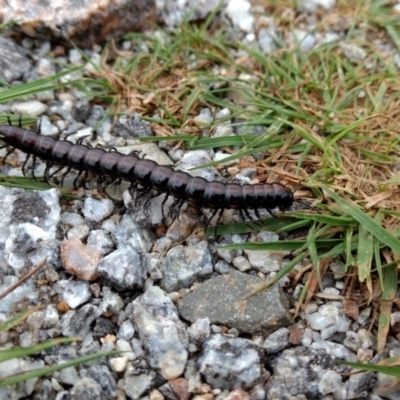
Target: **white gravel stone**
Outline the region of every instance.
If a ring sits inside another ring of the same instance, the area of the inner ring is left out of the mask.
[[[230,0],[226,9],[226,13],[231,20],[234,26],[247,33],[253,32],[254,28],[254,18],[250,11],[251,5],[248,1],[244,0]]]
[[[132,361],[136,359],[136,356],[129,342],[125,340],[121,339],[118,339],[116,343],[116,349],[124,353],[122,354],[130,361]]]
[[[329,10],[333,8],[336,4],[336,0],[300,0],[298,4],[298,11],[303,12],[307,12],[312,13],[314,12],[320,7],[326,10]]]
[[[341,51],[342,50],[345,55],[351,62],[358,63],[363,62],[366,57],[366,51],[360,47],[355,45],[342,42],[340,44]]]
[[[242,256],[238,256],[233,259],[232,263],[236,269],[237,269],[242,272],[250,270],[252,268],[250,263],[246,257]]]
[[[335,324],[335,318],[331,316],[325,316],[318,312],[316,313],[310,314],[306,316],[306,318],[312,330],[322,330],[326,328]]]
[[[341,375],[334,371],[328,370],[322,376],[318,385],[319,392],[323,394],[334,393],[338,392],[343,386]]]
[[[110,358],[110,365],[113,371],[116,372],[121,372],[125,371],[128,362],[128,358],[127,356],[124,356],[120,357]]]
[[[26,116],[34,117],[38,117],[44,113],[45,113],[48,107],[43,103],[39,101],[35,100],[33,100],[26,102],[14,103],[11,108],[11,110],[14,114],[18,114]]]
[[[94,221],[99,222],[109,216],[113,212],[114,208],[114,203],[109,199],[103,199],[99,200],[91,198],[87,198],[84,203],[83,213],[85,217],[89,219]]]

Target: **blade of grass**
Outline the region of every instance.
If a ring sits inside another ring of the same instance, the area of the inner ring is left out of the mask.
[[[77,359],[69,361],[49,367],[39,369],[26,372],[10,377],[0,378],[0,388],[26,381],[26,380],[39,377],[54,372],[70,367],[93,361],[100,358],[119,354],[119,351],[110,351],[112,352],[107,352],[95,354],[87,356],[81,357]]]
[[[361,225],[374,236],[383,243],[388,246],[394,251],[398,254],[400,254],[400,240],[398,239],[361,210],[361,209],[352,202],[340,197],[335,193],[331,190],[326,188],[325,190],[328,195],[332,198],[350,215]]]

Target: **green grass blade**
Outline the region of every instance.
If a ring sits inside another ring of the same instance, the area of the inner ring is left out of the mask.
[[[328,195],[332,198],[350,215],[361,225],[369,232],[379,240],[388,246],[394,251],[398,254],[400,254],[400,240],[398,239],[361,210],[360,208],[353,203],[339,196],[331,190],[326,188],[325,190]]]
[[[26,380],[39,377],[51,373],[70,367],[93,361],[100,358],[119,354],[121,352],[115,351],[110,351],[112,352],[107,352],[95,354],[83,357],[50,367],[43,368],[22,373],[11,377],[7,377],[0,379],[0,388],[26,381]]]
[[[15,348],[0,350],[0,362],[2,362],[11,359],[23,357],[39,353],[44,350],[50,349],[57,345],[65,343],[69,343],[75,341],[80,340],[79,338],[69,337],[64,338],[60,338],[48,340],[39,344],[35,346],[23,348],[24,347],[19,347]]]

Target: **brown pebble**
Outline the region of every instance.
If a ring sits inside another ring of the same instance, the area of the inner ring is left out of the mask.
[[[289,333],[289,342],[294,345],[298,345],[301,343],[301,339],[303,336],[303,331],[296,325],[292,325],[288,327]]]
[[[99,284],[97,283],[95,283],[90,285],[90,289],[94,297],[98,298],[100,295],[101,289]]]
[[[229,393],[225,398],[225,400],[249,400],[249,396],[247,392],[240,388],[237,388]]]
[[[197,395],[192,398],[192,400],[213,400],[215,396],[213,394],[209,393],[207,394]]]
[[[90,246],[84,245],[77,239],[70,239],[62,242],[60,246],[62,264],[65,270],[82,280],[88,281],[92,281],[98,278],[97,270],[97,266],[100,260],[103,256],[102,252]]]
[[[57,310],[63,313],[65,313],[70,310],[70,308],[66,302],[62,300],[57,304]]]
[[[178,378],[171,381],[169,381],[169,383],[172,388],[174,392],[180,400],[188,400],[190,396],[190,394],[188,391],[188,382],[183,378]]]

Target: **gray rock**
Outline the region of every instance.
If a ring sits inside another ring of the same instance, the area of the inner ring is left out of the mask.
[[[109,369],[105,365],[101,365],[95,364],[86,369],[85,368],[81,369],[80,373],[82,377],[94,379],[92,380],[96,381],[100,385],[102,390],[105,394],[107,399],[115,398],[116,394],[116,382]]]
[[[215,389],[231,390],[238,387],[245,389],[251,389],[257,382],[261,375],[260,360],[260,350],[257,345],[248,339],[234,338],[228,338],[223,335],[218,334],[212,336],[203,343],[201,355],[198,360],[199,370],[208,384]]]
[[[124,340],[128,340],[132,339],[135,332],[132,322],[130,320],[126,320],[121,326],[118,332],[117,337]]]
[[[149,21],[155,22],[155,1],[142,0],[133,2],[127,0],[115,2],[109,1],[101,2],[97,1],[91,2],[90,7],[84,2],[76,2],[72,0],[44,3],[40,2],[30,3],[28,7],[24,2],[19,1],[13,2],[5,2],[2,6],[2,23],[6,24],[12,21],[19,21],[13,29],[21,33],[29,32],[29,36],[45,40],[61,42],[69,47],[73,43],[77,46],[92,48],[93,44],[105,41],[115,37],[119,37],[127,33],[150,27]],[[12,65],[18,65],[18,58]],[[25,67],[25,71],[30,69],[29,65]]]
[[[29,58],[26,50],[22,47],[18,45],[13,41],[4,37],[0,37],[0,58],[1,62],[0,67],[0,78],[4,79],[6,82],[10,83],[15,80],[19,79],[24,76],[25,73],[31,69],[31,62]]]
[[[111,253],[102,259],[98,265],[98,273],[100,277],[104,279],[107,283],[118,291],[141,289],[143,287],[147,274],[146,268],[143,262],[143,257],[129,246],[125,246]]]
[[[27,115],[34,117],[38,117],[40,116],[47,111],[48,108],[47,105],[37,100],[31,100],[29,101],[21,102],[17,102],[12,105],[11,110],[12,112],[16,114]]]
[[[112,252],[114,248],[114,244],[111,239],[107,236],[103,230],[92,230],[89,235],[87,242],[87,245],[95,248],[99,250],[104,254],[106,255]]]
[[[195,344],[198,345],[202,344],[210,335],[210,322],[209,318],[204,318],[198,320],[190,326],[187,330],[190,340],[190,342]]]
[[[304,395],[308,399],[318,399],[320,395],[318,388],[319,381],[324,373],[329,369],[333,369],[335,365],[333,358],[322,349],[317,350],[300,346],[295,348],[285,350],[273,359],[270,366],[273,368],[273,373],[266,386],[266,398],[289,398],[292,396]]]
[[[109,334],[113,334],[114,332],[114,325],[112,321],[110,319],[102,317],[96,318],[96,322],[93,331],[93,335],[96,337],[104,337]]]
[[[72,227],[83,225],[85,221],[84,220],[82,216],[80,214],[68,212],[65,212],[61,214],[61,222],[64,224],[69,225]]]
[[[189,247],[184,247],[178,246],[171,249],[167,254],[163,262],[160,266],[160,270],[162,273],[162,278],[160,284],[161,287],[169,293],[184,288],[189,288],[198,277],[204,277],[211,274],[213,270],[211,254],[209,250],[206,242],[201,242],[196,245]]]
[[[92,198],[87,198],[85,201],[83,211],[84,216],[88,219],[97,222],[99,222],[106,218],[113,212],[114,208],[114,203],[109,199],[103,199],[99,200]]]
[[[131,213],[127,212],[124,215],[119,224],[116,228],[114,233],[115,237],[118,247],[124,247],[128,244],[138,253],[148,253],[153,245],[154,235],[150,231],[142,226],[138,225]]]
[[[146,352],[146,358],[149,365],[156,370],[167,380],[178,378],[183,372],[188,358],[188,353],[186,349],[188,346],[188,337],[184,325],[179,319],[176,307],[160,288],[156,287],[150,287],[145,293],[132,302],[133,309],[132,320],[140,338],[140,340]]]
[[[185,319],[193,323],[198,319],[208,317],[212,323],[223,324],[247,333],[255,334],[259,333],[267,335],[282,327],[288,326],[291,322],[291,316],[289,312],[289,303],[280,286],[276,284],[260,293],[245,299],[260,283],[264,282],[262,279],[234,271],[234,272],[211,279],[199,286],[191,293],[178,302],[179,313]]]
[[[101,302],[99,306],[100,311],[101,310],[102,314],[110,314],[119,315],[120,311],[124,307],[124,303],[122,298],[107,287],[105,285],[103,288],[103,297]]]
[[[4,254],[10,266],[17,270],[25,266],[37,265],[42,262],[46,258],[48,264],[54,264],[58,262],[58,257],[56,237],[57,227],[60,217],[59,192],[54,189],[47,191],[40,192],[11,189],[0,187],[0,243],[5,245]]]
[[[56,293],[60,294],[63,300],[67,303],[70,308],[74,309],[90,300],[92,296],[90,291],[89,284],[85,282],[66,280],[60,280],[54,285],[54,289]]]
[[[133,400],[137,400],[138,399],[152,388],[155,380],[156,375],[154,371],[150,371],[149,373],[130,376],[128,376],[118,383],[124,390],[127,395]]]
[[[138,113],[134,112],[131,116],[120,116],[116,122],[114,127],[114,131],[121,136],[127,139],[133,137],[149,137],[153,136],[152,128],[150,123],[141,119]]]
[[[99,384],[94,380],[90,378],[86,377],[77,381],[73,387],[70,392],[71,400],[83,400],[81,399],[90,400],[106,400],[107,398],[104,392]]]
[[[270,354],[274,354],[279,352],[283,350],[290,345],[289,338],[289,330],[286,328],[281,328],[279,329],[268,336],[263,345],[263,347],[269,355]]]
[[[62,384],[73,385],[78,381],[79,377],[75,367],[68,367],[56,373],[55,372],[54,377],[56,380]]]
[[[86,304],[80,309],[76,311],[74,310],[69,311],[63,316],[62,321],[62,332],[64,336],[77,336],[84,337],[89,331],[91,323],[101,314],[100,310],[96,307],[90,304]]]

